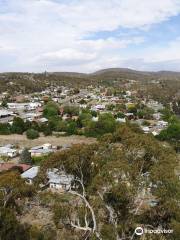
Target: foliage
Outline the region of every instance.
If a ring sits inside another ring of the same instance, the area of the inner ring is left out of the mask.
[[[28,129],[26,133],[26,135],[28,139],[33,139],[31,140],[35,139],[39,137],[39,132],[33,129]]]
[[[141,225],[147,228],[149,224],[156,228],[160,227],[170,229],[174,226],[177,230],[180,220],[178,208],[178,202],[180,198],[180,185],[174,170],[177,165],[177,158],[175,152],[169,147],[165,147],[152,136],[143,134],[133,127],[124,124],[119,126],[114,133],[104,135],[99,143],[88,145],[75,145],[69,150],[58,152],[42,163],[41,170],[42,177],[48,168],[64,169],[68,174],[72,174],[75,178],[72,190],[68,194],[74,195],[73,205],[70,199],[61,203],[55,207],[54,218],[56,224],[61,225],[68,231],[68,227],[79,229],[79,231],[90,231],[91,237],[97,239],[116,239],[121,238],[128,239],[132,237],[135,227]],[[158,203],[153,206],[147,202],[147,198]],[[177,232],[172,235],[172,239],[178,239]],[[169,237],[164,236],[164,240]]]
[[[27,148],[24,148],[20,156],[20,161],[21,163],[30,164],[31,166],[32,162],[31,154]]]
[[[15,202],[18,198],[29,197],[33,195],[34,194],[34,190],[32,186],[27,185],[17,172],[18,171],[6,171],[8,172],[1,173],[0,176],[0,205],[3,207],[14,207],[16,206],[16,202]]]
[[[124,118],[125,116],[126,115],[122,112],[118,112],[116,115],[117,118]]]
[[[11,239],[18,240],[30,240],[29,233],[29,229],[27,225],[20,224],[17,220],[15,215],[12,209],[5,208],[0,208],[0,239],[3,240],[13,240]]]
[[[79,115],[79,108],[75,106],[66,105],[65,107],[64,105],[64,112],[65,114],[69,114],[71,116],[75,115],[75,116]]]
[[[68,123],[67,126],[67,133],[68,135],[72,135],[77,133],[77,123],[74,121],[72,121]]]
[[[164,117],[162,117],[164,121],[168,121],[169,122],[173,114],[171,110],[169,108],[165,108],[160,111],[163,116]]]
[[[146,107],[145,107],[142,109],[137,111],[137,116],[140,118],[148,119],[152,119],[154,111],[153,109]]]
[[[168,126],[167,129],[161,131],[158,137],[158,139],[165,141],[163,140],[174,141],[179,141],[180,139],[180,121],[177,123],[173,123]]]
[[[60,131],[64,132],[62,131],[67,131],[67,122],[65,121],[60,121],[57,123],[56,130],[57,131],[62,132]]]
[[[85,129],[85,135],[88,136],[94,137],[98,137],[106,133],[111,133],[115,131],[116,127],[116,122],[112,114],[106,113],[100,115],[98,121],[96,122],[90,121]]]
[[[13,120],[13,122],[11,128],[11,132],[13,133],[22,134],[25,130],[25,124],[23,120],[24,119],[22,119],[19,117],[15,117]]]
[[[86,127],[89,123],[91,121],[92,117],[91,113],[87,112],[88,113],[81,113],[79,117],[79,126],[82,127]]]
[[[7,100],[5,99],[4,98],[1,104],[1,107],[6,108],[8,107]]]
[[[0,134],[3,135],[7,135],[11,133],[11,128],[9,123],[0,123]]]
[[[33,156],[32,159],[32,163],[35,165],[40,165],[42,162],[43,161],[49,158],[49,156],[47,155],[43,156]]]
[[[54,102],[53,101],[49,101],[45,106],[43,111],[44,117],[48,118],[56,116],[59,114],[59,106]]]

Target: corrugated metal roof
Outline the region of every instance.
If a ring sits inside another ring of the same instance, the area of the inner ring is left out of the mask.
[[[74,177],[71,175],[65,174],[65,172],[60,172],[58,173],[53,171],[49,171],[47,174],[49,179],[49,183],[53,183],[67,185],[71,184],[72,180],[73,182]]]
[[[35,166],[31,168],[26,171],[22,174],[21,175],[22,178],[26,178],[31,179],[35,178],[37,175],[39,170],[39,166]]]

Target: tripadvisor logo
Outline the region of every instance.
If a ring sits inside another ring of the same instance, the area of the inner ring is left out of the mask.
[[[173,230],[171,229],[150,229],[139,227],[136,228],[134,233],[139,236],[143,235],[144,234],[169,234],[173,233]]]
[[[143,228],[141,227],[137,227],[135,230],[135,234],[139,236],[143,234],[144,232]]]

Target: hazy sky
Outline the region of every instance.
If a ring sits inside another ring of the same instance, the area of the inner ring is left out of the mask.
[[[0,71],[61,71],[68,71],[91,72],[99,69],[113,67],[127,67],[142,70],[176,70],[180,71],[180,0],[0,0]]]

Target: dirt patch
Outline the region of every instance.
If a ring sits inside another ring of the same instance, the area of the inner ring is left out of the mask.
[[[27,139],[25,135],[20,135],[14,134],[12,135],[0,135],[0,145],[10,144],[14,144],[19,146],[20,148],[23,147],[27,147],[29,148],[47,143],[50,143],[55,146],[61,146],[67,144],[83,144],[81,143],[90,144],[95,142],[97,141],[93,138],[87,138],[83,136],[68,136],[64,137],[46,136],[48,137],[41,136],[37,139],[31,140]]]

